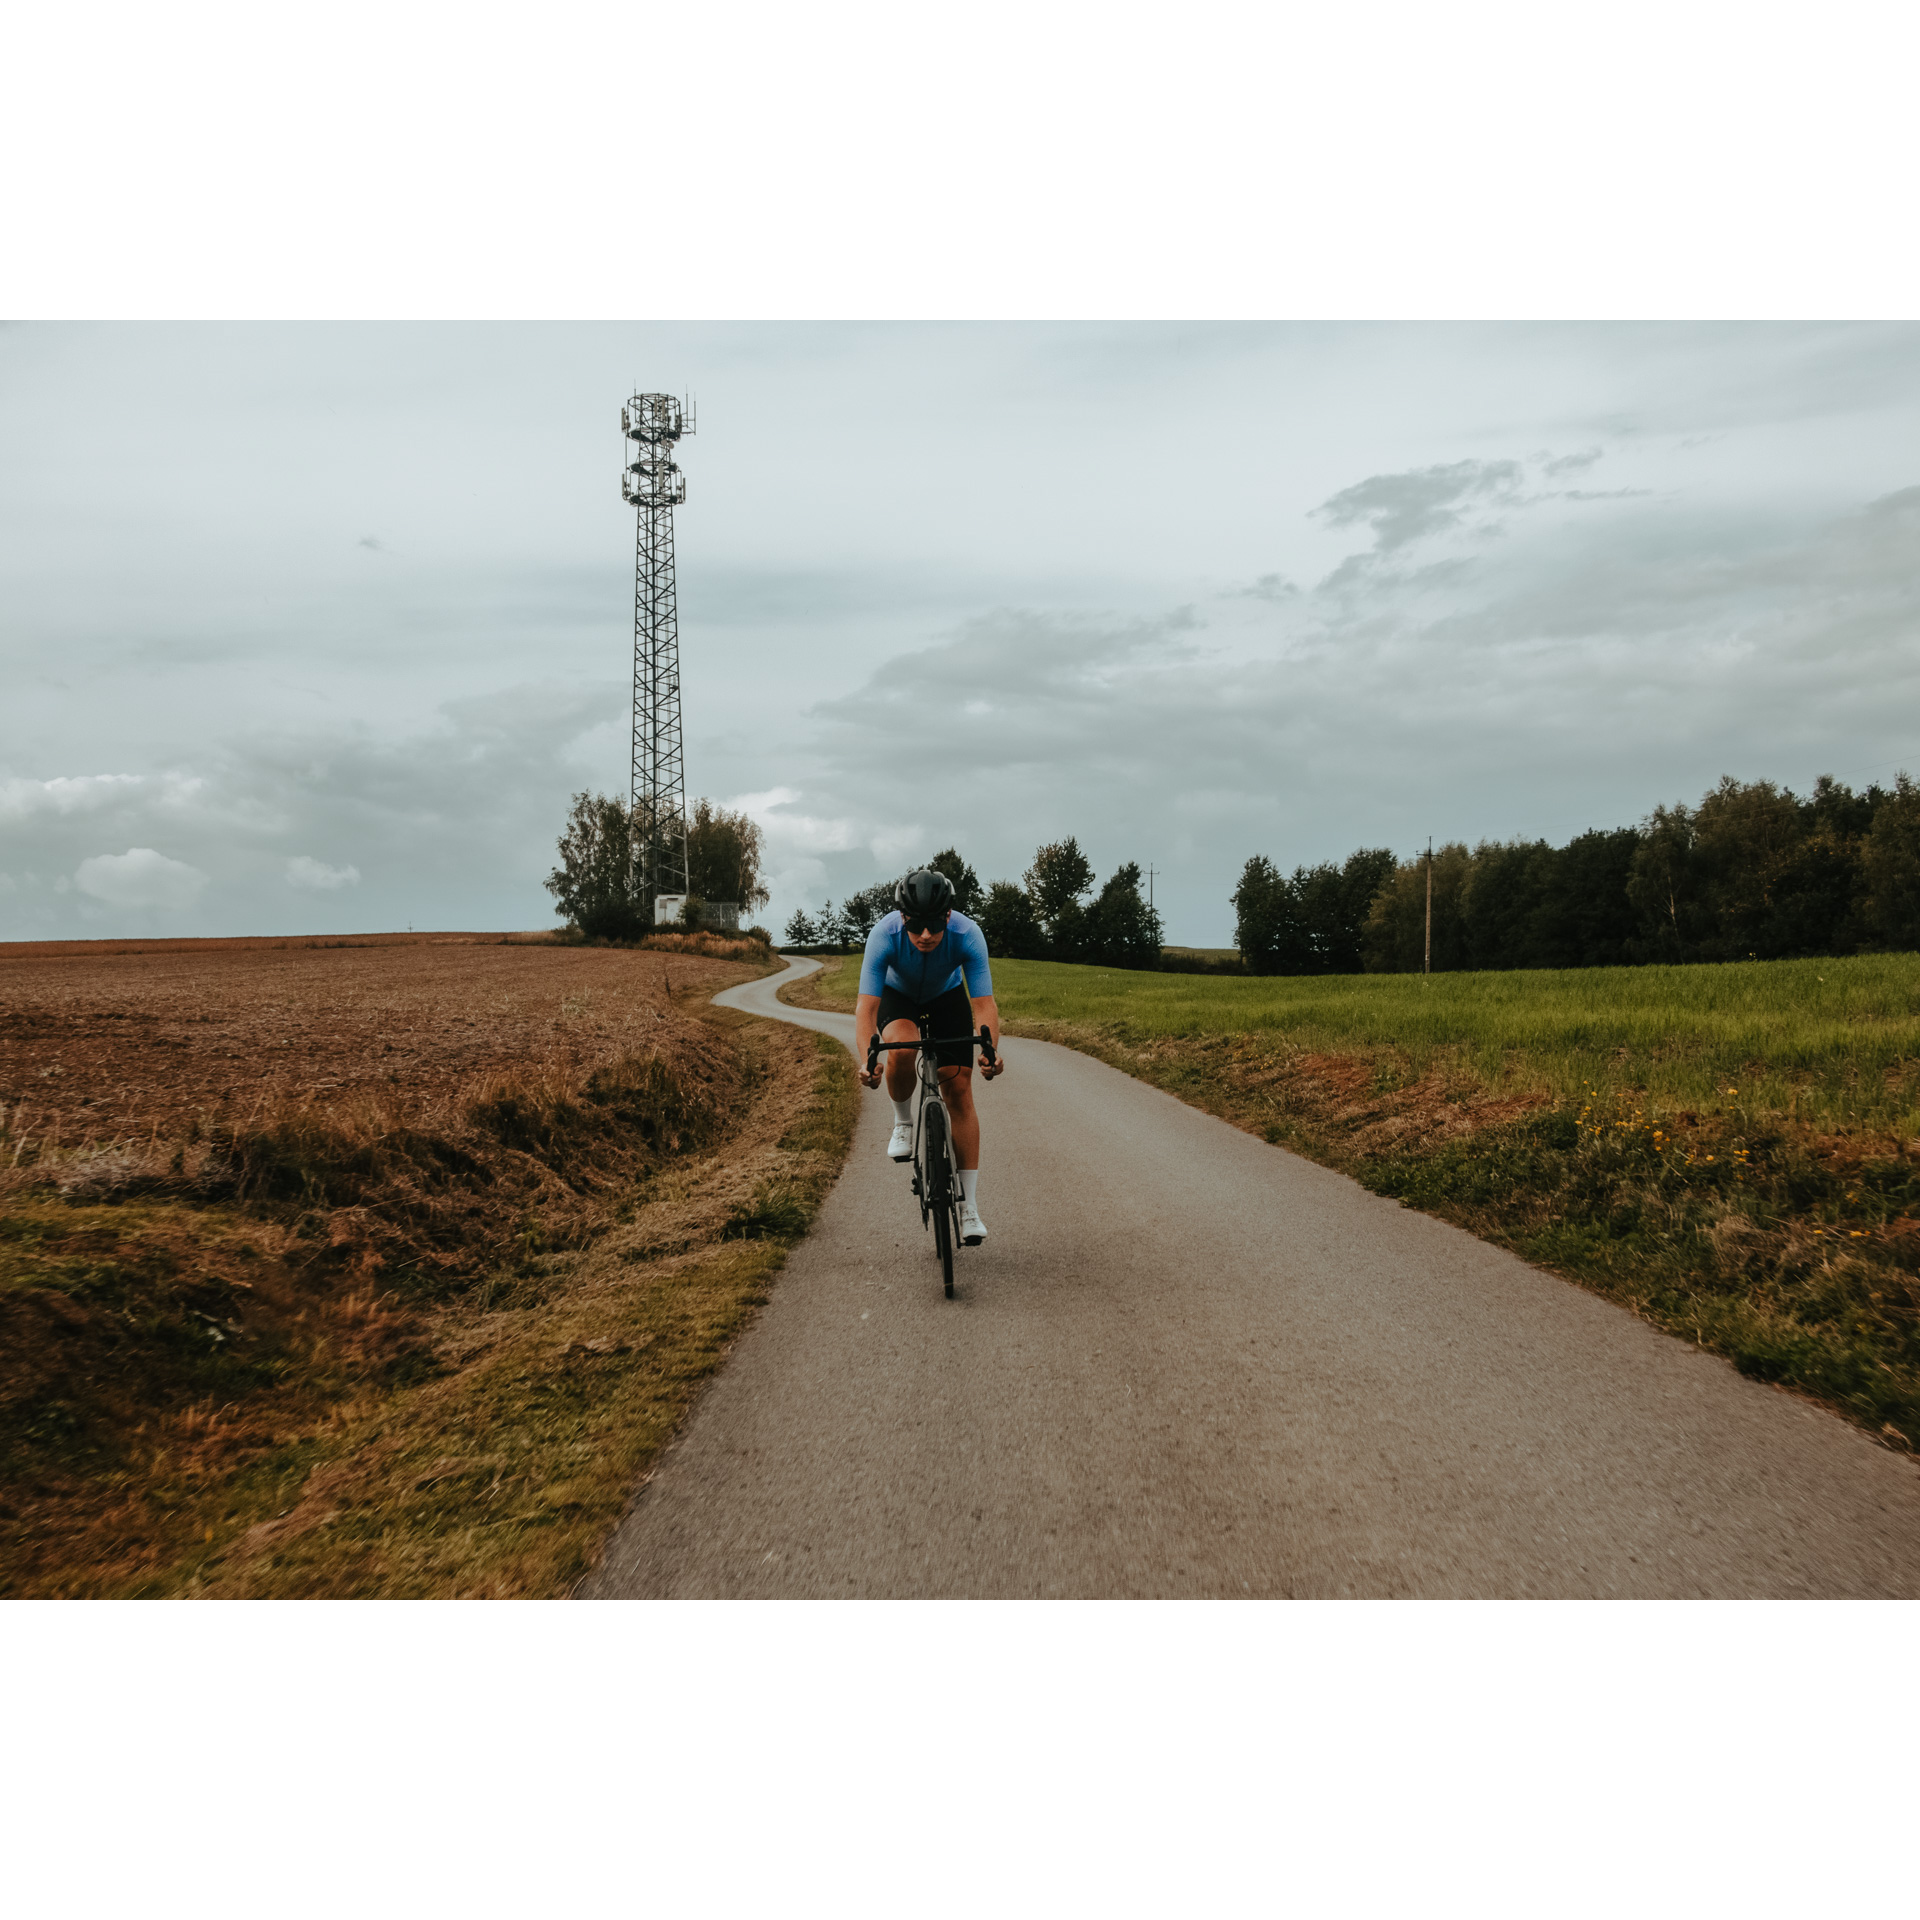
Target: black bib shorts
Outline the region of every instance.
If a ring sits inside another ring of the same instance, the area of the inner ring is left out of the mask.
[[[917,1021],[923,1013],[930,1017],[930,1029],[936,1039],[961,1041],[957,1046],[941,1045],[936,1052],[940,1066],[971,1066],[975,1049],[966,1043],[975,1031],[972,1019],[971,1003],[963,985],[953,987],[929,1002],[918,1004],[889,983],[882,990],[878,1013],[878,1029],[884,1037],[886,1026],[897,1020]]]

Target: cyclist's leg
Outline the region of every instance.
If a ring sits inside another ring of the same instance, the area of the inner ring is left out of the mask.
[[[911,1100],[915,1082],[915,1054],[909,1051],[885,1053],[885,1086],[888,1096],[895,1101]],[[913,1042],[919,1038],[918,1026],[910,1020],[896,1019],[882,1028],[879,1036],[884,1043]]]
[[[943,1097],[949,1113],[957,1167],[965,1172],[977,1170],[980,1163],[980,1122],[973,1096],[973,1069],[969,1066],[941,1066],[940,1077]]]
[[[948,1110],[955,1165],[959,1207],[959,1231],[964,1244],[970,1247],[981,1245],[986,1237],[986,1227],[978,1212],[977,1188],[980,1159],[980,1124],[972,1093],[972,1071],[970,1067],[954,1067],[941,1069],[943,1099]]]
[[[980,1128],[972,1094],[973,1068],[971,1006],[963,987],[954,987],[930,1003],[931,1031],[942,1044],[938,1055],[943,1097],[951,1115],[956,1167],[968,1173],[979,1168]]]
[[[911,1043],[919,1038],[918,1007],[890,983],[881,992],[876,1021],[878,1037],[885,1043]],[[903,1051],[883,1055],[886,1093],[894,1103],[908,1102],[912,1095],[915,1078],[915,1054]]]

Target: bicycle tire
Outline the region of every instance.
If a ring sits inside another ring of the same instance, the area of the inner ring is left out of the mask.
[[[919,1204],[923,1232],[930,1223],[931,1205],[930,1201],[932,1164],[930,1156],[932,1133],[939,1123],[931,1114],[931,1109],[939,1104],[928,1100],[923,1096],[916,1119],[914,1133],[913,1190]]]
[[[953,1259],[954,1255],[952,1187],[953,1181],[946,1112],[938,1103],[931,1103],[928,1110],[926,1182],[928,1203],[932,1209],[936,1247],[941,1264],[945,1298],[954,1298]]]

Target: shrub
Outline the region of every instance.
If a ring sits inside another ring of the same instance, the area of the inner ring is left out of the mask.
[[[1161,959],[1162,929],[1159,917],[1140,892],[1141,868],[1130,861],[1117,870],[1085,913],[1082,925],[1082,958],[1093,964],[1144,970],[1158,967]]]
[[[563,915],[574,929],[588,938],[634,939],[646,931],[646,917],[635,887],[633,830],[626,805],[620,798],[582,792],[574,796],[567,823],[558,842],[561,864],[550,873],[544,886],[556,896],[556,913]]]
[[[727,811],[702,798],[694,803],[685,828],[689,891],[703,900],[735,901],[745,914],[764,906],[770,897],[761,877],[764,848],[762,828],[745,813]]]
[[[1902,949],[1920,948],[1920,791],[1903,771],[1897,776],[1895,790],[1878,807],[1862,850],[1861,873],[1865,891],[1864,917],[1873,937]]]
[[[1047,957],[1046,935],[1030,898],[1020,886],[1010,881],[997,881],[988,889],[976,915],[991,954],[998,958],[1039,959]]]

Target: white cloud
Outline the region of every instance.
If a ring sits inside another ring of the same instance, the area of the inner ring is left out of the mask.
[[[361,877],[356,866],[334,867],[303,854],[287,860],[285,878],[288,885],[296,888],[326,891],[359,884]]]
[[[762,827],[771,854],[804,855],[849,851],[863,844],[864,835],[852,820],[788,811],[803,795],[801,789],[778,787],[761,792],[743,794],[724,804],[746,813]]]
[[[44,780],[16,777],[0,781],[0,822],[16,822],[44,816],[63,817],[97,813],[116,806],[132,805],[163,808],[178,812],[200,805],[209,784],[204,778],[171,770],[157,777],[131,774],[101,774],[82,776],[58,776]]]
[[[0,819],[23,820],[38,814],[66,815],[94,811],[117,802],[136,798],[145,782],[141,775],[105,774],[42,780],[12,778],[0,782]]]
[[[885,821],[876,823],[840,814],[818,814],[794,810],[805,794],[797,787],[783,786],[736,796],[723,804],[747,814],[761,826],[766,841],[765,881],[776,902],[801,899],[815,901],[832,889],[820,855],[866,852],[889,873],[928,845],[926,829],[916,822]]]
[[[171,771],[159,777],[154,797],[158,804],[173,808],[184,808],[198,803],[208,787],[208,781],[202,777]]]
[[[913,850],[925,842],[926,836],[924,829],[916,824],[883,828],[870,835],[867,843],[875,858],[885,866],[897,865]]]
[[[193,906],[209,883],[209,876],[198,869],[168,857],[151,848],[132,848],[125,854],[96,856],[82,861],[73,879],[80,892],[113,907],[180,910]]]

